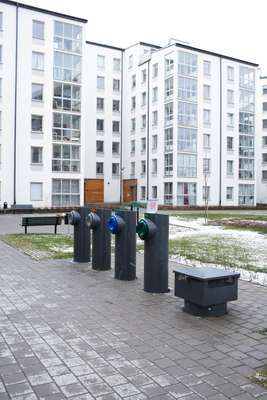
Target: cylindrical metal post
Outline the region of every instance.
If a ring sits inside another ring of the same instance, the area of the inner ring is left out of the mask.
[[[87,220],[89,228],[91,228],[93,232],[92,235],[92,268],[95,270],[107,270],[111,269],[111,241],[110,232],[106,229],[107,223],[111,216],[111,209],[97,209],[95,213],[90,213]]]
[[[76,211],[72,211],[69,215],[69,220],[70,224],[74,226],[74,253],[73,260],[76,262],[90,262],[90,230],[87,224],[86,218],[89,213],[89,208],[85,207],[81,207]]]
[[[168,252],[169,230],[169,216],[161,214],[145,214],[145,218],[140,220],[137,226],[137,232],[139,236],[144,242],[144,290],[148,292],[157,293],[165,293],[169,291],[168,286]]]

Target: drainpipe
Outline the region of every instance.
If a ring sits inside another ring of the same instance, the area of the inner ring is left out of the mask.
[[[16,28],[15,49],[15,85],[14,106],[14,163],[13,167],[14,171],[13,192],[13,203],[15,206],[16,202],[16,183],[17,157],[17,85],[18,65],[18,61],[17,63],[18,57],[18,15],[19,3],[16,3]]]

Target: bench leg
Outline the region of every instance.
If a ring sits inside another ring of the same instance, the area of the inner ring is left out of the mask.
[[[25,226],[25,234],[27,234],[27,226]]]
[[[55,225],[54,230],[54,234],[57,234],[57,225]]]

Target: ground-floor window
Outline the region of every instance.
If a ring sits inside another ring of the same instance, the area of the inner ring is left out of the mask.
[[[43,199],[43,183],[41,182],[31,182],[30,185],[30,200],[33,201],[42,201]]]
[[[164,185],[164,204],[169,205],[171,205],[173,202],[173,183],[171,182],[165,182]]]
[[[196,205],[196,187],[197,187],[196,183],[181,182],[177,182],[177,205],[185,206],[190,205]]]
[[[239,205],[249,205],[253,206],[254,204],[254,185],[252,184],[240,184],[239,187]]]
[[[80,181],[77,179],[52,179],[52,206],[56,207],[79,206],[80,204]]]

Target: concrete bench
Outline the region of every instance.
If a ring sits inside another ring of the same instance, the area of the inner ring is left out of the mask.
[[[230,301],[237,300],[238,292],[238,279],[241,274],[233,272],[207,267],[195,267],[179,266],[173,270],[175,277],[175,296],[179,297],[184,299],[184,311],[193,315],[202,316],[220,316],[227,313],[227,302]]]
[[[60,216],[38,216],[36,217],[23,217],[21,227],[22,225],[25,229],[25,234],[27,234],[27,228],[30,226],[54,226],[54,232],[56,235],[57,231],[57,225],[61,225],[62,217]]]

